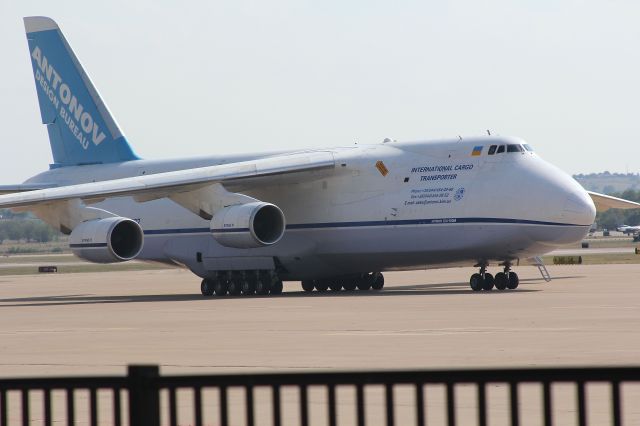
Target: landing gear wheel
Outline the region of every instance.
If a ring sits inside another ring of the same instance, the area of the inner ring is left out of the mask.
[[[329,285],[328,281],[324,280],[317,280],[314,285],[315,285],[316,290],[319,292],[326,292],[329,286]]]
[[[333,280],[329,282],[329,288],[332,290],[330,291],[336,292],[340,291],[342,288],[342,283],[338,280]]]
[[[470,281],[470,286],[473,291],[478,291],[482,289],[483,283],[483,279],[481,274],[477,273],[476,273],[471,276]]]
[[[261,273],[256,282],[256,289],[255,287],[256,294],[263,295],[268,295],[270,290],[270,281],[269,277]]]
[[[214,287],[214,291],[217,296],[223,296],[227,294],[228,290],[228,286],[226,280],[222,279],[215,279],[213,287]]]
[[[313,291],[315,287],[314,282],[313,280],[303,280],[301,283],[302,287],[305,292],[311,292]]]
[[[485,273],[483,282],[482,287],[483,290],[489,291],[493,289],[494,285],[494,276],[489,273]]]
[[[234,278],[228,281],[228,291],[230,295],[232,295],[236,296],[241,294],[242,288],[240,280],[238,278]]]
[[[510,289],[516,289],[519,285],[519,279],[518,275],[514,272],[509,272],[508,275],[508,283],[507,287]]]
[[[208,279],[203,279],[201,283],[201,292],[203,296],[212,296],[214,292],[214,287],[212,282]]]
[[[359,290],[364,291],[370,290],[372,286],[372,280],[367,276],[366,276],[358,278],[355,282]]]
[[[255,280],[256,279],[251,277],[247,277],[243,279],[242,279],[240,283],[241,283],[241,291],[243,295],[250,295],[254,294],[256,290]]]
[[[273,295],[278,295],[282,293],[283,289],[283,284],[282,280],[278,279],[276,279],[276,280],[272,282],[270,292]]]
[[[355,280],[349,279],[345,279],[342,285],[346,292],[347,291],[353,291],[355,290],[357,286],[357,282]]]
[[[370,279],[371,284],[371,288],[375,290],[381,290],[384,286],[384,278],[383,274],[379,272],[376,272],[371,275]]]
[[[504,272],[500,272],[495,275],[494,282],[496,289],[500,290],[504,290],[508,287],[509,280],[507,276]]]

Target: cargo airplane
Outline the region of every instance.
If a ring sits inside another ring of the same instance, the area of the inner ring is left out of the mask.
[[[280,294],[284,281],[301,281],[304,291],[381,290],[384,284],[383,271],[474,265],[479,270],[469,278],[472,290],[515,289],[520,281],[512,268],[522,259],[539,256],[559,246],[580,241],[591,228],[597,207],[638,208],[640,204],[586,191],[568,175],[545,161],[520,138],[491,136],[424,141],[395,142],[291,151],[165,160],[144,160],[136,155],[56,23],[47,17],[28,17],[24,20],[42,121],[47,128],[53,159],[50,168],[20,184],[0,186],[0,208],[28,211],[69,236],[71,250],[81,258],[94,262],[120,262],[136,259],[181,265],[202,278],[202,295]],[[499,270],[493,276],[489,271],[490,266]]]

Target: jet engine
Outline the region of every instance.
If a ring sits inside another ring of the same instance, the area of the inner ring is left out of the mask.
[[[285,229],[285,218],[283,212],[275,205],[263,202],[250,202],[252,203],[240,204],[226,207],[215,213],[211,221],[211,231],[214,238],[222,245],[235,248],[254,248],[272,245],[278,242],[283,236]]]
[[[81,223],[73,229],[70,235],[70,247],[75,255],[92,262],[101,263],[112,263],[126,261],[133,259],[139,254],[143,247],[144,237],[143,231],[138,223],[130,219],[121,217],[110,217],[110,218],[90,220]]]

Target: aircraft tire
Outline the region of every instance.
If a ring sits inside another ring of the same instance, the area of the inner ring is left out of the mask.
[[[315,286],[314,281],[312,280],[304,280],[301,282],[302,288],[305,292],[311,292],[314,290]]]
[[[240,283],[241,287],[241,291],[243,295],[250,295],[254,294],[256,290],[256,286],[255,279],[247,277],[241,279]]]
[[[471,276],[470,281],[470,286],[473,291],[478,291],[482,289],[483,282],[482,275],[478,273],[476,273]]]
[[[270,290],[270,282],[265,278],[267,277],[261,277],[257,280],[256,285],[256,294],[263,295],[268,295]]]
[[[278,279],[277,279],[271,283],[270,293],[274,295],[278,295],[282,293],[283,289],[283,284],[282,280]]]
[[[496,289],[501,290],[501,291],[506,289],[508,285],[509,280],[507,276],[504,272],[500,272],[495,275],[494,282]]]
[[[239,279],[235,277],[233,279],[229,280],[228,285],[228,293],[235,296],[240,295],[242,290],[241,283]]]
[[[489,273],[485,273],[484,279],[482,285],[482,289],[486,291],[489,291],[493,289],[494,285],[494,276]]]
[[[223,296],[227,294],[228,290],[228,286],[226,280],[222,279],[216,279],[213,285],[215,294],[218,296]]]
[[[317,280],[314,285],[315,285],[316,290],[319,292],[326,292],[329,286],[328,283],[328,281],[324,280]]]
[[[508,283],[507,287],[510,289],[516,289],[519,285],[519,279],[518,275],[514,272],[509,272],[508,275]]]
[[[384,275],[379,272],[375,272],[371,274],[371,288],[374,290],[379,290],[383,289],[385,281],[384,280]]]
[[[344,290],[350,292],[355,290],[357,286],[357,282],[355,280],[351,279],[345,279],[342,283]]]
[[[355,280],[356,285],[359,290],[364,291],[370,290],[372,287],[372,280],[368,276],[364,276]]]
[[[342,288],[342,283],[338,280],[331,280],[329,283],[329,287],[331,291],[336,292],[340,291]]]
[[[212,282],[208,279],[203,279],[201,283],[201,292],[203,296],[212,296],[214,293],[214,287]]]

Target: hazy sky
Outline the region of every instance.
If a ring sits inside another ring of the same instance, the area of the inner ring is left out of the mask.
[[[529,141],[543,157],[571,173],[597,171],[640,171],[640,2],[616,0],[588,1],[377,1],[373,0],[227,1],[0,1],[0,115],[1,137],[0,184],[16,183],[45,168],[52,161],[45,126],[41,124],[22,17],[41,14],[55,18],[137,153],[146,159],[340,145],[381,142],[385,137],[406,140],[485,134],[487,128],[498,134],[520,136]]]

